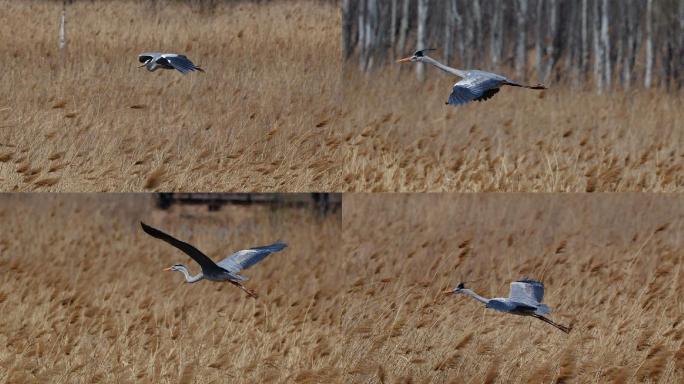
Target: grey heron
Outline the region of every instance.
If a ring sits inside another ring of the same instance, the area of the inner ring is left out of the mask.
[[[489,99],[499,92],[501,86],[511,86],[539,90],[547,89],[542,85],[531,86],[517,83],[499,74],[477,70],[461,70],[447,66],[430,57],[425,54],[426,51],[435,50],[430,48],[416,51],[413,55],[399,60],[398,63],[407,62],[418,62],[430,64],[448,73],[463,78],[454,84],[453,88],[448,100],[445,104],[459,106],[474,101],[484,101]]]
[[[272,253],[280,251],[287,247],[287,243],[277,242],[269,245],[242,250],[236,252],[217,263],[213,262],[210,258],[193,246],[177,239],[155,228],[149,226],[141,222],[142,229],[149,235],[166,242],[184,252],[200,265],[202,272],[192,277],[184,264],[176,264],[163,270],[181,272],[185,276],[186,282],[193,283],[203,279],[214,281],[227,281],[243,290],[250,296],[256,298],[257,294],[252,290],[245,287],[241,282],[247,280],[248,278],[239,274],[240,271],[248,268],[262,260]]]
[[[496,298],[488,299],[477,294],[464,286],[464,283],[459,283],[457,287],[452,290],[445,291],[444,294],[463,294],[471,297],[478,301],[484,303],[486,308],[490,308],[502,312],[525,316],[531,316],[552,325],[565,333],[569,333],[572,328],[561,325],[556,323],[544,316],[552,311],[547,305],[542,304],[544,293],[544,286],[541,282],[529,279],[521,279],[510,284],[509,298]]]
[[[184,74],[188,73],[188,72],[197,70],[203,72],[203,69],[193,64],[186,56],[172,53],[147,52],[139,55],[138,58],[139,62],[144,63],[138,67],[140,68],[145,66],[148,71],[152,72],[160,68],[165,69],[175,69]]]

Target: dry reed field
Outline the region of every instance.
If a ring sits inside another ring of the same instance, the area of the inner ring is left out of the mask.
[[[627,93],[616,91],[604,95],[568,89],[560,85],[543,92],[506,88],[489,101],[456,108],[444,105],[456,79],[439,74],[434,68],[426,68],[430,78],[423,84],[416,82],[413,71],[393,69],[388,73],[363,85],[353,85],[348,94],[361,93],[363,97],[345,97],[351,115],[342,123],[350,139],[344,162],[344,181],[354,191],[542,191],[550,192],[567,191],[583,192],[602,191],[681,191],[683,185],[684,154],[681,150],[684,138],[682,101],[676,94],[666,95],[659,92],[634,91]]]
[[[427,67],[428,81],[417,83],[412,66],[378,62],[367,76],[357,71],[355,62],[343,65],[340,52],[340,14],[335,4],[307,1],[223,4],[208,12],[181,2],[89,2],[70,4],[67,13],[67,53],[62,57],[56,44],[61,2],[3,0],[0,4],[8,17],[0,26],[0,49],[5,53],[0,81],[0,184],[3,190],[82,191],[141,191],[145,190],[230,191],[681,191],[682,187],[684,107],[676,93],[614,90],[601,95],[551,83],[551,89],[542,93],[506,88],[490,101],[455,108],[443,105],[455,80]],[[165,71],[150,73],[136,67],[138,53],[150,50],[183,52],[208,72],[186,75]],[[533,76],[515,80],[534,82]]]
[[[0,1],[5,17],[0,25],[0,46],[5,70],[0,75],[0,181],[3,190],[94,191],[164,190],[203,191],[320,191],[341,189],[341,157],[333,128],[322,122],[341,102],[330,89],[339,83],[337,12],[333,6],[278,2],[267,6],[241,2],[236,5],[221,5],[213,13],[181,2],[96,1],[74,3],[67,8],[67,51],[63,59],[57,46],[61,1]],[[207,72],[186,75],[168,71],[149,72],[136,68],[138,53],[154,50],[184,53]]]
[[[357,276],[347,295],[343,332],[348,333],[347,357],[355,361],[354,380],[359,382],[468,383],[681,383],[684,379],[684,306],[680,297],[684,289],[683,259],[684,203],[680,196],[647,194],[551,195],[489,194],[345,195],[343,215],[347,262],[346,269]],[[447,296],[439,293],[463,281],[483,297],[507,297],[510,282],[523,277],[543,279],[547,289],[544,300],[552,309],[551,320],[574,327],[569,336],[536,319],[495,312],[466,296]]]
[[[337,292],[337,273],[343,265],[339,250],[341,211],[322,218],[313,210],[284,207],[274,210],[264,206],[224,206],[219,212],[209,212],[203,207],[174,206],[166,212],[155,209],[150,195],[0,195],[0,218],[4,224],[0,239],[0,341],[0,383],[85,383],[98,382],[163,383],[282,382],[336,374],[333,369],[318,373],[322,367],[331,367],[337,355],[334,341],[340,339],[339,320],[344,310]],[[180,251],[143,233],[138,222],[143,220],[195,245],[216,260],[242,248],[266,244],[282,238],[290,246],[246,271],[248,287],[260,293],[256,301],[231,285],[204,281],[187,285],[180,273],[161,270],[175,263],[186,263],[194,275],[200,268]]]

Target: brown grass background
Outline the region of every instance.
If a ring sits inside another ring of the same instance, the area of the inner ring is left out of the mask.
[[[125,383],[258,382],[287,381],[289,377],[332,365],[333,340],[338,337],[342,297],[336,295],[337,276],[343,260],[340,256],[341,212],[323,219],[313,210],[282,207],[275,210],[261,206],[224,206],[219,212],[208,212],[206,208],[173,206],[169,211],[155,210],[150,195],[32,195],[5,195],[0,198],[0,219],[3,223],[0,246],[0,382],[15,383],[31,382],[72,383],[109,382]],[[240,249],[284,239],[290,246],[246,271],[246,285],[261,294],[255,301],[234,286],[203,281],[188,286],[180,273],[162,272],[163,268],[179,262],[187,264],[194,275],[200,268],[177,249],[144,234],[137,221],[143,220],[195,245],[216,260]]]
[[[0,271],[0,382],[176,382],[419,383],[681,382],[684,377],[684,325],[682,252],[684,205],[678,196],[634,194],[608,195],[529,195],[507,194],[465,195],[384,195],[346,194],[342,214],[322,220],[307,210],[284,208],[273,211],[262,207],[224,207],[220,212],[208,212],[203,208],[174,206],[169,212],[155,210],[148,195],[4,195],[0,201]],[[142,233],[137,222],[142,219],[190,242],[216,259],[240,248],[282,239],[291,245],[248,271],[248,286],[261,294],[255,301],[233,286],[205,281],[187,286],[180,274],[160,271],[175,262],[186,262],[195,273],[198,267],[179,251]],[[525,276],[542,279],[547,287],[545,301],[554,311],[550,318],[575,327],[568,336],[537,320],[492,312],[466,297],[446,297],[438,293],[464,279],[480,294],[491,297],[507,296],[509,281]]]
[[[347,269],[356,279],[348,294],[344,331],[352,336],[348,348],[356,363],[355,381],[364,382],[383,382],[516,383],[565,383],[682,382],[684,378],[684,308],[681,297],[684,286],[683,252],[684,202],[679,196],[634,194],[605,195],[457,194],[385,195],[345,194],[344,217]],[[575,326],[569,336],[535,319],[498,313],[465,296],[446,296],[438,293],[463,281],[486,298],[508,296],[509,282],[525,276],[544,280],[546,287],[545,301],[552,309],[551,319]]]
[[[679,95],[658,90],[611,91],[602,96],[556,84],[543,93],[507,88],[490,101],[457,108],[444,106],[454,80],[429,67],[426,83],[416,82],[411,65],[376,65],[377,70],[365,76],[356,71],[354,62],[345,67],[340,59],[339,12],[335,5],[309,1],[297,1],[219,5],[211,13],[184,3],[136,2],[79,2],[68,7],[68,52],[63,60],[56,46],[61,2],[1,0],[0,5],[7,17],[0,25],[0,51],[5,53],[0,80],[0,184],[3,190],[102,191],[182,190],[187,191],[520,191],[680,191],[682,186],[684,108]],[[151,73],[136,68],[138,52],[150,50],[183,52],[208,71],[185,76],[165,70]]]
[[[228,191],[321,191],[341,188],[341,159],[332,128],[320,122],[337,108],[339,97],[330,98],[340,73],[336,62],[338,41],[329,39],[337,33],[333,6],[313,6],[307,2],[261,6],[248,3],[218,7],[214,13],[199,12],[197,7],[178,2],[161,3],[124,1],[108,2],[78,2],[68,7],[67,31],[68,49],[64,66],[56,44],[61,2],[35,1],[1,1],[4,15],[8,15],[0,26],[0,49],[5,70],[0,75],[0,183],[3,190],[119,191],[141,190]],[[153,50],[184,53],[207,72],[181,75],[168,71],[149,72],[137,68],[137,54]]]

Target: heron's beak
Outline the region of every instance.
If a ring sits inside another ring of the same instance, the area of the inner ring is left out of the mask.
[[[145,66],[147,64],[145,63],[143,64],[138,66],[138,68],[141,68]]]
[[[163,269],[163,271],[171,271],[172,269],[172,267],[168,267],[168,268]]]
[[[448,291],[443,291],[442,294],[450,294],[454,293],[453,290],[446,290]]]
[[[410,62],[412,57],[405,57],[407,58],[403,58],[396,61],[398,63],[406,62]]]

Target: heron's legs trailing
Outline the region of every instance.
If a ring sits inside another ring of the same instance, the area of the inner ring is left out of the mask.
[[[238,282],[234,281],[229,281],[244,291],[251,297],[256,299],[258,296],[256,292],[246,287]]]
[[[568,333],[571,331],[572,327],[568,327],[558,324],[547,318],[543,316],[535,314],[532,314],[532,316],[552,325],[562,331],[566,333]]]

